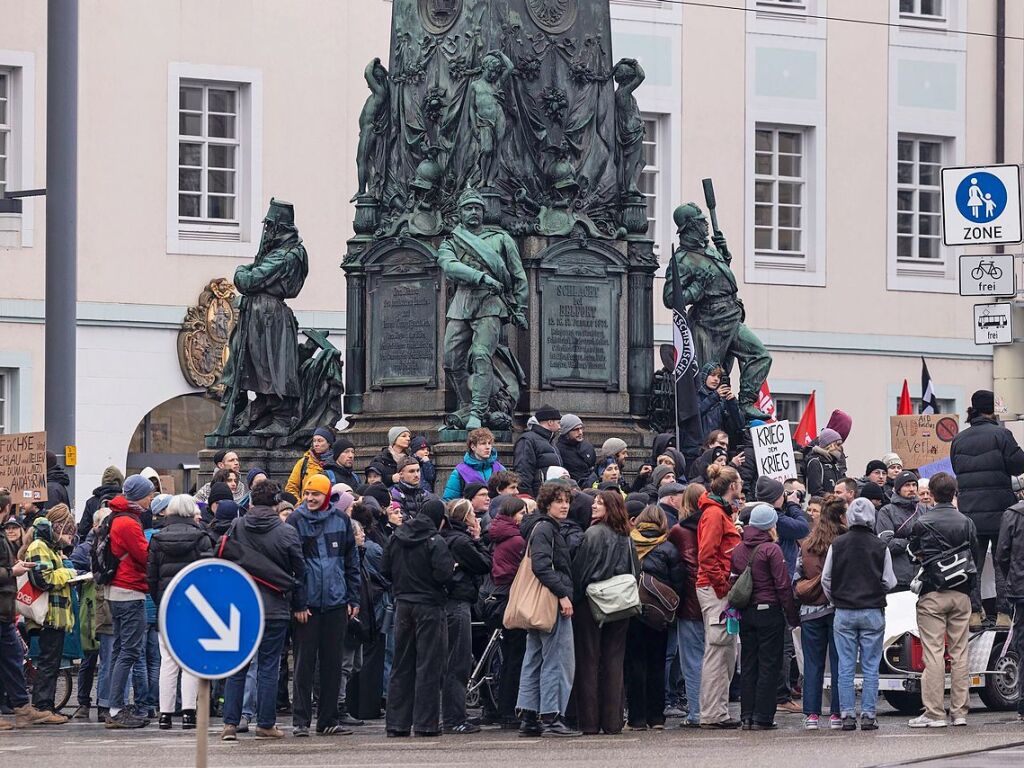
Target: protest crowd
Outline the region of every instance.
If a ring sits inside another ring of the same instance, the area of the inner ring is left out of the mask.
[[[923,713],[909,721],[910,727],[966,726],[968,709],[967,639],[982,627],[1015,628],[1016,651],[1024,658],[1024,506],[1013,483],[1024,471],[1024,452],[996,418],[993,392],[975,392],[965,427],[952,442],[951,471],[922,478],[892,452],[868,462],[861,472],[846,463],[853,421],[840,410],[799,454],[791,477],[758,476],[750,427],[714,364],[700,373],[702,448],[684,453],[671,432],[656,436],[651,456],[630,457],[627,441],[613,437],[594,447],[580,418],[543,405],[507,456],[501,456],[487,428],[469,431],[464,458],[447,478],[438,476],[427,440],[396,424],[369,465],[357,467],[353,442],[323,426],[280,484],[260,467],[242,467],[236,451],[219,450],[212,480],[190,494],[165,495],[153,470],[128,476],[111,466],[77,518],[69,507],[66,474],[50,454],[47,503],[21,506],[0,494],[0,688],[3,730],[95,719],[110,729],[195,729],[198,682],[169,655],[158,627],[158,609],[171,580],[187,565],[211,556],[233,560],[257,580],[266,612],[262,641],[250,664],[213,688],[213,708],[223,721],[221,739],[284,737],[278,719],[290,713],[292,737],[348,734],[360,726],[355,697],[382,705],[388,737],[471,734],[491,725],[532,737],[561,737],[667,728],[772,730],[781,716],[801,717],[805,729],[875,730],[887,594],[915,591],[918,630],[924,654]],[[70,644],[81,646],[72,714],[62,714],[54,700],[58,675]],[[479,659],[492,636],[502,659],[472,712],[466,699]],[[991,551],[998,592],[993,616],[983,611],[978,574]]]

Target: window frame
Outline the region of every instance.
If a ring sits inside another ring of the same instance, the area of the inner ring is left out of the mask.
[[[754,183],[753,247],[755,258],[766,264],[777,260],[777,266],[784,268],[794,268],[796,260],[800,262],[799,267],[806,272],[808,259],[807,247],[808,221],[806,210],[808,203],[808,149],[813,140],[813,128],[757,122],[754,127]],[[786,153],[786,157],[798,157],[800,162],[800,176],[782,176],[779,170],[782,154],[780,138],[781,134],[795,134],[800,138],[799,154]],[[785,203],[785,208],[795,208],[800,212],[798,226],[780,227],[781,210],[784,204],[780,202],[779,186],[784,183],[797,185],[800,191],[800,204]],[[780,247],[780,236],[783,229],[799,233],[801,248],[796,250],[785,250]],[[767,227],[757,223],[757,209],[766,205],[771,205],[771,222]],[[757,199],[758,187],[766,183],[771,184],[773,189],[772,200],[766,203]],[[771,233],[771,248],[759,248],[757,244],[757,232],[766,229]],[[771,158],[771,172],[766,174],[757,172],[757,160],[766,154]],[[771,145],[767,153],[758,147],[758,138],[761,133],[770,133]]]
[[[797,15],[805,15],[808,11],[808,0],[755,0],[755,7],[759,11]]]
[[[670,114],[642,111],[641,116],[646,128],[651,123],[655,126],[656,136],[652,142],[646,133],[644,140],[645,156],[645,164],[641,174],[641,190],[647,204],[646,212],[649,225],[647,235],[654,243],[654,254],[661,261],[667,260],[672,252],[672,234],[668,223],[671,219],[671,176],[669,163],[671,153],[665,142],[666,137],[671,142]],[[653,195],[643,191],[643,179],[651,174],[655,176]],[[656,162],[654,166],[647,166],[646,161],[646,150],[648,146],[653,147]],[[648,202],[653,197],[654,219],[650,215],[650,206]]]
[[[238,67],[171,63],[168,69],[167,253],[222,256],[241,258],[250,257],[253,246],[259,240],[262,199],[262,70]],[[234,219],[209,218],[209,176],[208,149],[211,144],[235,146],[234,191]],[[201,160],[200,215],[195,217],[179,215],[179,151],[181,143],[202,143]],[[210,89],[230,90],[236,93],[235,114],[236,129],[234,139],[209,137],[208,102]],[[179,124],[181,87],[203,87],[202,136],[181,134]]]
[[[9,371],[5,369],[0,369],[0,435],[9,433],[12,420],[11,408],[12,390],[11,382],[12,378]]]
[[[13,72],[11,68],[5,67],[0,67],[0,80],[5,85],[0,92],[0,103],[4,104],[0,116],[0,137],[4,137],[0,144],[0,159],[4,160],[0,174],[0,198],[10,185],[10,179],[14,164],[12,156],[14,147],[14,137],[13,114],[14,110],[13,87]]]
[[[948,164],[950,140],[946,137],[898,131],[896,141],[896,206],[894,212],[896,219],[896,248],[895,257],[898,271],[931,271],[942,273],[947,271],[950,252],[942,243],[941,168]],[[938,146],[939,152],[938,162],[923,163],[920,156],[921,145],[925,143]],[[935,185],[922,185],[920,181],[922,165],[934,166],[936,178]],[[938,258],[921,257],[920,252],[921,238],[933,240]],[[936,210],[922,212],[919,199],[922,193],[932,194],[938,202]],[[936,227],[933,233],[922,236],[920,229],[922,215],[935,219]],[[913,170],[913,182],[900,182],[900,167],[909,163]],[[900,241],[905,239],[912,238],[912,256],[901,256],[899,250]],[[900,195],[908,192],[912,194],[914,202],[909,210],[900,207]],[[909,141],[912,147],[911,160],[900,159],[900,145]],[[900,232],[900,218],[904,215],[911,215],[911,233]],[[914,265],[914,270],[908,270],[909,265]]]
[[[947,4],[947,0],[930,0],[939,4],[941,9],[939,14],[926,14],[921,11],[923,0],[907,0],[912,4],[913,9],[909,11],[904,11],[902,7],[903,0],[897,4],[896,12],[901,20],[919,24],[924,24],[945,27],[949,22],[949,8]]]
[[[241,122],[241,105],[243,84],[189,80],[183,78],[179,82],[179,94],[187,88],[201,90],[201,104],[198,111],[179,106],[179,130],[178,143],[179,151],[178,212],[179,224],[206,229],[212,232],[221,231],[230,228],[240,229],[239,210],[239,199],[244,189],[242,174],[239,164],[242,155]],[[209,134],[210,118],[215,117],[232,117],[235,121],[234,137],[216,137]],[[234,99],[234,112],[214,112],[209,105],[211,91],[221,91],[232,94]],[[210,192],[210,178],[212,173],[226,171],[235,175],[231,193]],[[212,166],[210,156],[211,147],[230,147],[233,151],[233,166]],[[233,216],[220,218],[209,215],[211,198],[231,198]],[[183,190],[180,175],[183,170],[188,171],[199,170],[200,189],[197,196],[190,190]],[[199,115],[201,123],[201,133],[197,135],[181,133],[181,118],[183,114]],[[200,146],[200,166],[182,165],[181,148],[184,144]],[[194,217],[181,214],[181,196],[199,197],[199,216]]]
[[[7,117],[9,128],[6,152],[5,190],[19,190],[35,188],[35,53],[27,51],[0,50],[0,68],[8,75],[7,106]],[[30,248],[34,246],[36,199],[30,197],[21,199],[21,213],[2,214],[6,220],[3,229],[6,247]]]

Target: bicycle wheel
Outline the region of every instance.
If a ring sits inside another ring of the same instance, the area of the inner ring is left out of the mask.
[[[993,279],[997,280],[1001,278],[1003,274],[1002,268],[993,265],[989,270],[989,274]]]
[[[985,271],[980,267],[974,267],[970,273],[973,280],[979,280],[985,275]]]
[[[56,684],[54,699],[54,710],[59,713],[68,703],[72,695],[74,679],[71,669],[61,669],[58,673]]]

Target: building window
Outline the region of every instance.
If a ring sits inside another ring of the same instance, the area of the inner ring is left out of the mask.
[[[669,138],[666,117],[657,115],[644,115],[645,133],[643,145],[645,166],[641,174],[638,186],[645,199],[647,209],[648,235],[654,242],[654,254],[660,257],[663,252],[662,241],[666,238],[665,227],[669,217],[663,209],[671,195],[665,185],[669,183],[669,174],[665,172],[666,163],[665,146]]]
[[[758,263],[768,261],[760,257],[773,257],[774,266],[802,266],[806,265],[805,222],[804,212],[807,201],[805,147],[808,143],[809,129],[758,125],[755,131],[754,245]]]
[[[758,9],[791,11],[805,11],[807,7],[806,0],[756,0],[756,6]]]
[[[771,393],[776,407],[776,412],[775,417],[777,421],[781,421],[788,420],[791,424],[791,431],[795,433],[796,427],[803,415],[809,399],[809,395],[797,395],[781,394]]]
[[[9,71],[0,69],[0,197],[4,194],[8,186],[10,178],[10,168],[11,164],[10,157],[13,145],[11,124],[13,120],[12,115],[13,111],[11,101],[11,76]]]
[[[938,414],[956,414],[957,412],[955,399],[949,398],[937,398],[938,410]],[[920,397],[911,397],[913,414],[917,414],[920,412],[921,402]],[[895,415],[898,411],[900,398],[897,396],[892,403],[891,413]]]
[[[900,0],[899,5],[900,18],[910,19],[918,21],[941,22],[946,21],[944,0]]]
[[[239,85],[211,84],[182,81],[179,91],[178,184],[178,220],[184,224],[204,224],[239,231],[238,200],[240,143]]]
[[[0,370],[0,434],[5,434],[9,432],[11,423],[10,404],[11,398],[10,389],[11,377],[9,373]]]
[[[897,166],[897,261],[911,264],[944,263],[941,242],[941,173],[944,140],[936,137],[919,137],[901,134],[898,138]]]

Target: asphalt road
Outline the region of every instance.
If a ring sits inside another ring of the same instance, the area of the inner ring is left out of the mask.
[[[349,768],[495,766],[506,768],[557,768],[686,767],[688,760],[699,760],[698,765],[839,768],[858,766],[892,766],[915,760],[917,765],[962,768],[993,768],[1024,763],[1024,728],[1013,713],[992,713],[980,707],[972,711],[967,728],[912,730],[906,727],[907,717],[890,711],[879,715],[880,728],[877,732],[804,731],[798,715],[778,715],[779,730],[772,732],[726,732],[668,729],[664,731],[566,739],[521,739],[513,732],[485,729],[480,734],[429,739],[387,739],[380,720],[356,729],[354,735],[292,739],[287,718],[283,721],[288,736],[280,742],[256,741],[252,735],[241,735],[235,744],[218,741],[219,723],[210,729],[209,766],[248,768],[318,768],[337,765]],[[70,723],[64,726],[0,733],[0,766],[40,765],[43,754],[47,764],[91,768],[184,768],[195,765],[195,732],[159,731],[154,725],[139,731],[107,731],[98,723]]]

